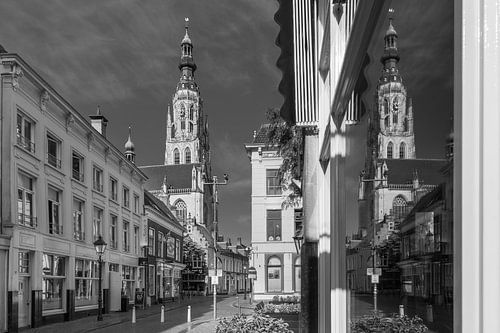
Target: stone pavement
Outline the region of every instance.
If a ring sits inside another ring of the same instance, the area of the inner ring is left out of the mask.
[[[47,325],[42,326],[38,328],[21,330],[24,333],[66,333],[72,332],[79,333],[90,332],[122,323],[131,321],[132,315],[132,310],[125,312],[113,312],[103,315],[103,321],[97,321],[95,316],[86,317],[70,321]],[[203,296],[192,296],[192,298],[186,297],[179,302],[170,302],[165,304],[165,312],[192,304],[197,302],[197,298],[198,300],[207,298]],[[195,322],[191,323],[192,329],[188,332],[214,332],[217,322],[205,321],[203,322]],[[157,304],[144,309],[136,308],[136,319],[145,318],[155,315],[161,314],[161,305]],[[189,325],[186,323],[186,329],[189,329]]]

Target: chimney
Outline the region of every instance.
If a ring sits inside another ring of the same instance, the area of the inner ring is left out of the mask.
[[[92,127],[105,137],[106,137],[106,129],[108,121],[101,113],[100,106],[98,106],[96,115],[90,115],[91,123]]]

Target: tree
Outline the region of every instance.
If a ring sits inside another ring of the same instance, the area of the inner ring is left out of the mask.
[[[278,177],[281,179],[284,197],[283,207],[293,207],[299,205],[302,195],[301,187],[303,160],[303,150],[304,134],[302,128],[291,124],[283,120],[279,114],[279,109],[275,108],[268,108],[266,115],[269,122],[267,148],[273,148],[277,150],[277,154],[282,157],[283,162],[278,172]]]

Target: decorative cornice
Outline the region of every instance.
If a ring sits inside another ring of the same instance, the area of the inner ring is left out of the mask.
[[[47,111],[47,104],[50,100],[50,96],[47,90],[43,90],[40,95],[40,109],[43,113]]]
[[[17,64],[15,63],[11,65],[12,86],[12,88],[15,92],[19,87],[19,80],[24,74],[22,68]]]

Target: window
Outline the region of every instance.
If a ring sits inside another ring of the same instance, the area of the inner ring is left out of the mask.
[[[180,156],[179,151],[176,147],[174,150],[174,164],[180,164]]]
[[[268,292],[280,292],[282,289],[281,276],[281,272],[282,268],[280,259],[277,257],[272,257],[268,259],[267,270],[267,288]]]
[[[109,271],[112,272],[119,272],[119,264],[111,263],[109,263]]]
[[[131,207],[130,206],[130,193],[129,189],[125,186],[123,186],[123,206],[127,208]]]
[[[409,212],[410,208],[412,208],[407,205],[407,202],[403,196],[399,195],[394,198],[393,203],[392,210],[392,214],[394,218],[399,220],[404,218]]]
[[[280,241],[281,239],[281,210],[267,210],[267,240],[270,241]]]
[[[406,117],[403,122],[403,129],[406,133],[409,129],[408,124],[408,121]]]
[[[63,226],[61,222],[60,215],[60,202],[61,192],[53,188],[49,187],[48,190],[48,215],[49,229],[49,233],[54,234],[63,234]]]
[[[134,252],[135,254],[139,254],[139,228],[138,226],[134,226]]]
[[[47,134],[47,163],[52,166],[57,168],[61,168],[61,141],[56,138],[52,135],[51,134]]]
[[[29,274],[30,272],[29,268],[30,264],[30,261],[29,252],[27,252],[19,251],[18,256],[18,270],[19,274]]]
[[[126,221],[124,221],[123,224],[123,251],[125,252],[129,252],[130,250],[130,245],[129,234],[130,230],[129,229],[130,223]]]
[[[103,192],[103,171],[99,168],[95,166],[93,168],[93,188],[94,190],[99,192]]]
[[[161,258],[164,258],[165,252],[166,239],[163,233],[162,232],[158,232],[158,241],[157,256]]]
[[[82,156],[75,152],[73,152],[72,155],[72,178],[81,182],[85,181],[84,180],[84,159]]]
[[[102,236],[102,228],[103,220],[102,222],[103,216],[103,210],[97,207],[94,207],[93,218],[93,241],[97,240],[99,236]]]
[[[84,223],[83,215],[84,209],[84,202],[80,200],[76,199],[73,199],[73,236],[75,240],[85,240]]]
[[[18,113],[17,116],[17,126],[16,130],[17,138],[17,145],[30,152],[33,153],[35,152],[34,133],[34,122],[26,117],[24,114]]]
[[[112,177],[110,177],[110,199],[114,201],[118,201],[118,181]]]
[[[391,142],[389,142],[387,146],[387,157],[388,159],[392,159],[393,157],[393,143]]]
[[[81,306],[97,304],[98,298],[98,282],[99,266],[97,261],[81,259],[76,258],[75,261],[75,306]]]
[[[404,159],[406,156],[406,146],[404,142],[403,141],[400,145],[399,152],[399,157],[400,159]]]
[[[187,212],[187,208],[185,202],[181,200],[179,200],[174,204],[176,208],[176,216],[179,221],[179,222],[184,223],[186,220]]]
[[[398,113],[393,113],[393,122],[395,126],[398,122]]]
[[[303,210],[301,209],[295,209],[294,212],[294,217],[295,231],[294,235],[302,235],[303,221]]]
[[[300,292],[301,290],[301,261],[300,257],[297,257],[295,261],[294,268],[294,278],[295,290],[296,292]]]
[[[179,262],[181,261],[181,242],[180,240],[176,238],[175,241],[175,260]]]
[[[155,231],[153,228],[149,228],[148,233],[148,254],[150,255],[154,255],[155,251]]]
[[[174,258],[175,254],[175,238],[170,236],[168,237],[167,238],[167,256],[171,258]]]
[[[111,249],[117,249],[118,245],[117,238],[117,216],[113,215],[110,215],[110,239],[109,237],[110,244],[109,244]]]
[[[278,176],[278,169],[267,169],[266,172],[266,194],[269,195],[281,195],[282,193],[281,188],[281,184],[280,180]]]
[[[136,267],[129,266],[125,265],[122,265],[122,296],[126,296],[129,297],[129,301],[133,303],[135,292]]]
[[[18,175],[18,223],[25,226],[32,227],[36,227],[36,218],[34,212],[34,195],[35,195],[33,183],[34,183],[34,179],[26,174],[20,172]]]
[[[139,214],[140,214],[140,199],[138,195],[134,193],[134,213]]]
[[[63,287],[65,279],[65,257],[54,255],[44,253],[42,257],[42,309],[45,310],[62,309],[63,303]]]
[[[191,162],[191,152],[188,146],[185,150],[185,162],[186,164],[190,164]]]
[[[192,105],[190,107],[189,114],[189,118],[192,122],[194,118],[194,106]]]

